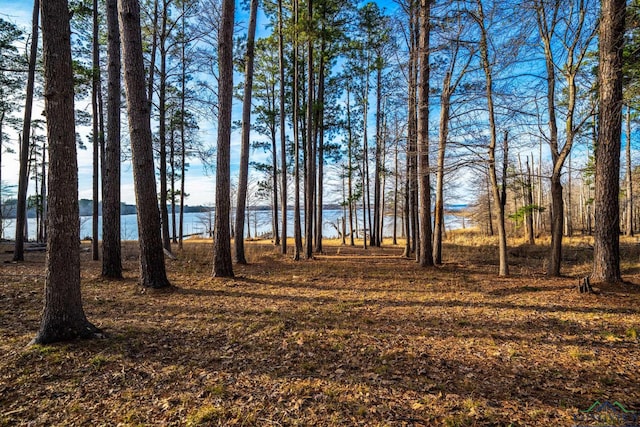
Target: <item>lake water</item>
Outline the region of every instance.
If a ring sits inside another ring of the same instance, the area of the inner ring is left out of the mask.
[[[271,219],[271,211],[265,210],[250,211],[245,221],[245,237],[252,237],[264,235],[272,232]],[[200,235],[204,237],[208,236],[208,231],[213,222],[213,213],[184,213],[184,235]],[[338,237],[338,229],[341,229],[341,219],[344,212],[340,209],[328,209],[323,212],[323,236],[329,238]],[[137,240],[138,236],[137,218],[135,214],[121,216],[121,240]],[[81,216],[80,221],[81,227],[79,236],[83,238],[92,236],[92,216]],[[455,229],[464,227],[462,218],[452,215],[445,215],[446,229]],[[7,218],[4,222],[4,238],[13,239],[15,235],[15,220]],[[393,230],[393,215],[384,216],[384,237],[392,236]],[[28,218],[29,240],[35,240],[36,226],[36,218]],[[293,209],[288,209],[288,236],[293,237]],[[362,210],[357,210],[358,228],[362,230]],[[402,234],[402,221],[398,217],[398,237]],[[102,227],[102,218],[99,216],[99,239],[101,239]],[[304,210],[301,214],[302,227],[304,227]],[[346,226],[348,231],[348,217]],[[246,230],[250,226],[250,233]]]

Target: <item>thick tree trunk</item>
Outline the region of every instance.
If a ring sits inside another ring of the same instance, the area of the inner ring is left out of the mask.
[[[622,83],[622,57],[626,2],[622,0],[602,0],[599,46],[600,59],[599,74],[599,98],[598,143],[596,151],[594,261],[591,277],[593,282],[621,282],[619,240],[619,180],[621,133]]]
[[[244,229],[248,179],[250,145],[251,117],[251,110],[254,64],[255,40],[258,0],[251,0],[250,7],[249,23],[245,56],[245,77],[243,93],[241,151],[240,158],[238,187],[237,192],[237,202],[235,222],[235,228],[236,232],[234,236],[235,248],[235,259],[238,264],[247,264],[244,251]]]
[[[214,277],[234,277],[230,244],[230,155],[231,121],[233,94],[233,37],[235,0],[223,0],[221,19],[218,41],[219,73],[219,85],[218,96],[219,102],[216,181],[216,203],[215,210],[213,273]]]
[[[560,180],[560,176],[553,174],[551,181],[552,213],[551,218],[551,247],[547,275],[551,277],[560,277],[560,267],[562,259],[562,239],[564,228],[564,215],[563,192],[562,184]]]
[[[87,320],[82,307],[80,279],[78,183],[75,131],[73,79],[68,5],[66,0],[46,0],[42,5],[43,50],[45,81],[45,109],[47,120],[47,132],[50,156],[49,171],[49,216],[50,232],[47,248],[45,292],[45,301],[40,328],[33,342],[42,344],[79,338],[90,338],[96,336],[98,330]]]
[[[433,257],[432,238],[430,172],[429,159],[429,136],[428,131],[429,109],[429,76],[430,72],[429,57],[430,9],[430,0],[421,0],[420,7],[420,30],[419,49],[420,53],[418,83],[418,135],[419,177],[420,217],[420,242],[418,260],[420,266],[425,267],[434,266]]]
[[[120,37],[118,31],[118,23],[117,0],[107,0],[108,53],[107,58],[108,85],[107,108],[107,137],[103,167],[104,172],[103,181],[103,258],[102,275],[109,278],[120,279],[122,274],[120,223],[120,159],[120,132],[121,128],[120,117],[121,98],[120,63]]]
[[[31,132],[31,122],[36,65],[38,50],[38,37],[40,5],[40,0],[34,0],[32,23],[31,43],[29,61],[24,114],[22,134],[22,143],[20,146],[20,156],[19,179],[16,212],[15,245],[13,257],[13,261],[24,261],[24,251],[25,229],[27,225],[26,217],[28,181],[29,151],[29,136]]]
[[[122,55],[132,155],[139,237],[141,278],[140,283],[143,288],[165,288],[171,286],[166,275],[160,225],[154,168],[152,138],[150,123],[150,107],[145,90],[144,70],[140,24],[140,12],[138,0],[120,0],[118,4],[119,19],[122,45]]]

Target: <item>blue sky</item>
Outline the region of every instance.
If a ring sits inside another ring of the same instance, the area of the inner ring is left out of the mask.
[[[186,203],[190,205],[212,205],[215,198],[214,183],[214,177],[206,175],[203,167],[198,160],[192,159],[186,176],[188,197]],[[0,16],[4,19],[15,23],[22,27],[28,32],[30,29],[33,4],[31,1],[15,0],[0,0]],[[92,147],[87,143],[87,150],[78,150],[79,180],[79,198],[92,199]],[[6,153],[3,157],[2,172],[3,182],[10,185],[17,185],[18,167],[18,159],[16,155]],[[131,204],[135,202],[133,179],[131,165],[124,161],[122,171],[122,201]],[[206,144],[215,144],[216,138],[215,123],[200,120],[200,139]],[[240,152],[240,131],[236,130],[232,135],[231,168],[233,176],[237,175]],[[394,10],[397,6],[391,1],[378,0],[378,4],[388,10]],[[242,21],[247,19],[247,13],[238,3],[236,19]],[[252,161],[266,161],[265,154],[260,151],[252,151]],[[234,99],[234,121],[240,118],[241,106],[238,101]],[[37,98],[33,115],[37,117],[43,109],[43,102]],[[90,112],[88,101],[76,102],[76,108]],[[6,144],[15,148],[17,136],[9,133],[4,136],[12,139]],[[87,135],[92,130],[88,127],[78,127],[76,131],[83,135]],[[263,30],[265,17],[261,15],[258,22],[258,28]],[[123,124],[124,132],[127,125],[125,116]],[[236,75],[235,83],[243,77]]]

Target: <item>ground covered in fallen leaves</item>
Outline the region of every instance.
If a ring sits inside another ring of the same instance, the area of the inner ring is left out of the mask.
[[[343,247],[333,241],[317,259],[294,262],[265,241],[247,243],[249,266],[235,265],[235,279],[211,278],[211,243],[188,241],[176,260],[167,260],[168,273],[175,288],[171,293],[141,293],[137,285],[137,250],[133,241],[124,244],[125,280],[109,282],[100,278],[101,264],[82,254],[83,299],[87,317],[107,334],[106,339],[41,346],[26,346],[36,333],[43,301],[44,254],[26,253],[26,263],[10,263],[9,244],[0,247],[0,425],[124,425],[393,426],[574,425],[573,417],[596,401],[621,402],[627,409],[640,410],[640,271],[638,243],[630,241],[622,245],[625,284],[597,287],[595,294],[581,295],[576,288],[578,278],[589,274],[591,249],[585,241],[567,241],[563,279],[547,279],[544,274],[546,246],[515,246],[510,250],[511,278],[498,278],[496,247],[462,238],[447,241],[443,267],[423,269],[404,257],[400,246],[369,249]]]

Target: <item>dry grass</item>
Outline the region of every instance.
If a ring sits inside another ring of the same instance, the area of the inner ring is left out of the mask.
[[[88,318],[108,333],[108,339],[46,346],[25,347],[37,330],[42,302],[44,255],[28,253],[25,264],[0,264],[0,425],[262,425],[375,426],[572,425],[574,415],[597,400],[618,401],[631,408],[640,409],[638,331],[640,327],[639,254],[635,241],[623,242],[625,278],[630,284],[598,289],[598,294],[580,295],[574,288],[578,278],[589,271],[590,249],[586,241],[572,241],[565,253],[567,278],[550,280],[543,276],[546,248],[512,244],[512,278],[496,278],[497,258],[493,242],[457,233],[445,247],[445,266],[421,270],[413,261],[401,258],[402,247],[387,246],[366,251],[329,242],[315,260],[296,262],[282,256],[265,240],[247,243],[248,266],[235,266],[236,279],[211,279],[211,242],[188,242],[178,259],[167,264],[175,291],[168,294],[139,294],[135,246],[128,242],[124,250],[126,279],[108,282],[99,278],[100,264],[83,258],[83,297]]]

